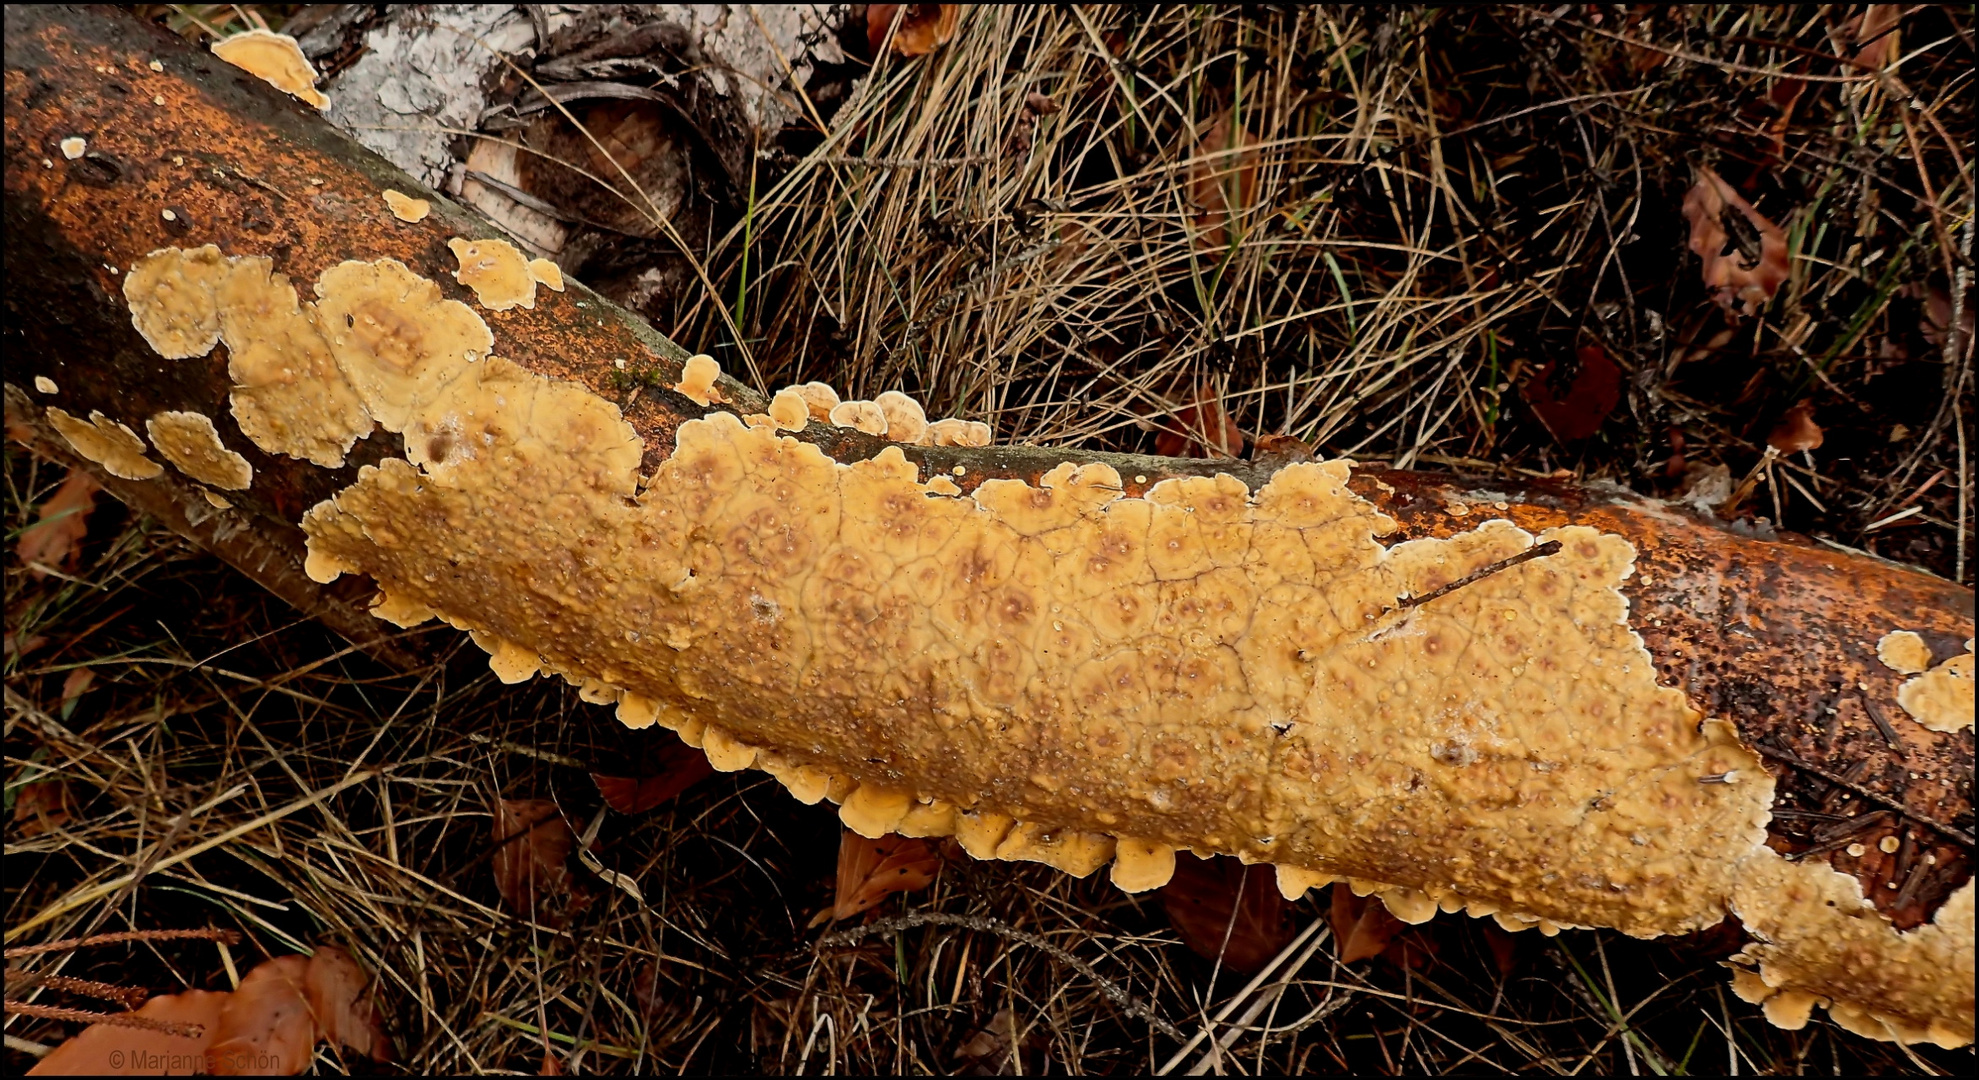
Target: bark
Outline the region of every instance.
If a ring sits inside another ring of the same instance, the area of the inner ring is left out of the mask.
[[[454,292],[445,237],[496,235],[483,219],[375,156],[301,104],[156,28],[112,9],[9,8],[5,52],[7,411],[66,457],[42,415],[50,404],[82,417],[95,409],[135,427],[161,409],[188,409],[216,418],[224,441],[250,459],[257,479],[225,512],[211,509],[199,487],[173,470],[148,481],[105,480],[113,492],[154,514],[357,643],[388,650],[365,611],[371,587],[350,577],[322,587],[303,574],[302,514],[355,480],[360,466],[403,455],[399,437],[374,430],[335,471],[257,452],[231,422],[224,349],[198,361],[162,362],[132,327],[118,272],[152,249],[216,244],[227,254],[265,254],[299,284],[346,259],[395,258]],[[1895,628],[1919,632],[1938,662],[1962,652],[1973,634],[1974,594],[1957,584],[1867,555],[1700,517],[1612,486],[1466,478],[1356,466],[1351,489],[1400,522],[1398,539],[1451,537],[1497,516],[1530,531],[1581,524],[1624,537],[1637,548],[1636,573],[1622,585],[1635,629],[1667,685],[1681,689],[1704,715],[1730,720],[1779,781],[1769,842],[1779,852],[1832,860],[1900,927],[1918,926],[1971,877],[1973,731],[1932,732],[1889,704],[1905,677],[1878,661],[1877,640]],[[668,458],[681,423],[710,411],[673,392],[686,351],[574,281],[567,292],[496,319],[501,352],[532,372],[617,401],[645,444],[644,472]],[[905,447],[923,479],[958,471],[965,491],[993,478],[1036,479],[1059,462],[1113,464],[1134,497],[1166,477],[1230,474],[1255,491],[1298,455],[1243,461],[1194,461],[1028,447]],[[813,425],[800,435],[839,462],[865,460],[891,444],[850,430]],[[408,229],[380,210],[379,192],[390,186],[434,201],[439,228]],[[743,415],[767,408],[759,390],[724,380],[729,407]],[[1883,810],[1838,834],[1831,813],[1854,799]],[[86,137],[86,153],[66,159],[61,141]],[[54,396],[35,389],[39,377],[56,384]]]

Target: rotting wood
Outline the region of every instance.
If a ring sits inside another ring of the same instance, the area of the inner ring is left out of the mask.
[[[194,520],[205,493],[172,469],[158,480],[113,482],[111,490],[150,506],[302,609],[361,639],[366,583],[319,586],[305,578],[298,520],[308,508],[351,485],[361,466],[403,457],[399,437],[374,431],[336,471],[255,451],[228,414],[224,350],[196,360],[162,362],[132,328],[120,274],[150,250],[214,243],[228,255],[266,255],[301,286],[345,259],[396,258],[453,295],[448,238],[493,236],[486,223],[368,155],[315,116],[242,73],[118,12],[10,11],[5,44],[8,406],[37,423],[46,404],[83,417],[95,409],[135,427],[161,410],[192,410],[214,418],[226,443],[249,457],[256,478],[250,491],[228,493],[227,538]],[[1922,925],[1969,880],[1973,731],[1930,732],[1893,704],[1904,676],[1878,662],[1875,643],[1892,628],[1917,631],[1939,661],[1959,653],[1974,632],[1971,591],[1892,564],[1697,519],[1618,489],[1475,480],[1356,467],[1350,490],[1401,526],[1391,541],[1466,535],[1484,520],[1502,517],[1530,533],[1577,524],[1632,543],[1635,571],[1619,588],[1664,685],[1682,689],[1698,713],[1730,720],[1746,745],[1757,748],[1778,783],[1767,844],[1786,855],[1819,851],[1903,930]],[[644,445],[643,475],[668,460],[681,424],[707,411],[670,390],[686,352],[573,282],[567,293],[540,296],[536,308],[490,314],[501,352],[526,370],[619,403]],[[1286,463],[1204,462],[1016,447],[970,448],[902,446],[922,480],[950,475],[964,494],[995,478],[1036,482],[1059,463],[1107,463],[1132,499],[1170,477],[1228,474],[1258,492]],[[1827,850],[1802,815],[1841,808],[1858,793],[1892,809],[1847,848]],[[800,435],[838,463],[870,460],[891,444],[853,431],[814,424]],[[389,214],[380,194],[390,186],[433,201],[433,216],[415,228]],[[720,389],[736,413],[764,412],[761,395],[729,380]],[[89,149],[73,162],[59,152],[61,140],[82,136]],[[55,396],[30,390],[38,377],[54,381]]]

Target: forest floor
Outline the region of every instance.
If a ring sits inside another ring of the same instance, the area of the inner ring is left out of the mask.
[[[816,76],[810,105],[834,137],[794,129],[759,157],[765,170],[696,253],[715,289],[666,298],[654,321],[765,388],[821,378],[852,398],[900,387],[942,414],[990,421],[1000,440],[1216,456],[1286,433],[1329,454],[1479,475],[1570,475],[1716,506],[1720,513],[1972,581],[1973,25],[1969,6],[1560,8],[966,9],[944,45]],[[227,987],[257,960],[336,943],[371,970],[397,1065],[318,1053],[325,1071],[869,1072],[1956,1072],[1972,1054],[1867,1043],[1825,1021],[1783,1032],[1729,992],[1729,931],[1642,942],[1606,931],[1515,935],[1458,915],[1404,928],[1334,886],[1292,904],[1228,859],[1184,866],[1172,887],[1136,897],[1035,864],[976,863],[936,844],[880,853],[846,840],[829,805],[801,806],[762,773],[708,774],[671,734],[628,731],[559,682],[503,687],[451,631],[411,631],[446,661],[410,674],[382,668],[207,556],[7,444],[5,914],[10,943],[130,929],[223,926],[241,943],[159,942],[73,952],[44,971],[161,991]],[[20,1072],[77,1023],[9,1015],[6,1066]],[[873,888],[883,855],[919,888]],[[869,909],[813,924],[865,884]]]

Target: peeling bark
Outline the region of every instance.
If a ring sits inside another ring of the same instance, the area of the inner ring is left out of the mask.
[[[447,239],[497,235],[482,218],[373,156],[305,107],[161,31],[112,11],[10,9],[6,34],[7,409],[35,422],[49,404],[81,417],[96,409],[135,428],[161,410],[189,410],[214,418],[225,443],[248,457],[256,480],[221,518],[198,512],[199,488],[175,471],[158,480],[105,482],[348,636],[378,643],[364,628],[362,585],[317,586],[303,575],[302,514],[356,480],[359,467],[404,456],[399,437],[375,430],[338,470],[257,452],[231,420],[224,354],[162,362],[133,328],[121,294],[121,272],[152,249],[214,244],[229,255],[267,255],[300,286],[343,260],[395,258],[455,295]],[[1399,539],[1456,537],[1495,517],[1532,532],[1576,524],[1625,538],[1635,547],[1635,572],[1620,587],[1663,685],[1682,690],[1698,713],[1730,721],[1778,782],[1767,844],[1784,855],[1823,860],[1861,883],[1863,892],[1900,930],[1922,925],[1971,878],[1973,731],[1932,732],[1893,705],[1905,676],[1879,662],[1876,643],[1892,629],[1916,631],[1939,662],[1962,651],[1974,632],[1972,591],[1884,560],[1700,519],[1618,488],[1474,480],[1357,466],[1350,489],[1401,524]],[[576,282],[526,308],[489,315],[501,353],[528,371],[616,402],[644,444],[643,474],[669,458],[680,425],[709,411],[673,391],[686,351]],[[921,480],[950,474],[966,494],[991,478],[1037,479],[1061,462],[1111,464],[1133,498],[1167,478],[1227,474],[1258,492],[1287,462],[1193,461],[1027,447],[904,447]],[[813,424],[799,436],[842,464],[870,459],[892,444],[854,431]],[[433,215],[416,227],[397,221],[380,198],[388,186],[434,201]],[[730,379],[720,389],[734,413],[766,412],[763,395]],[[82,157],[68,161],[58,145],[71,136],[89,140]],[[55,382],[56,395],[32,391],[38,376]],[[429,175],[445,163],[415,155]],[[1884,812],[1847,816],[1851,803]]]

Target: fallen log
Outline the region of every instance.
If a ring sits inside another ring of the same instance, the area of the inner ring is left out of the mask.
[[[865,834],[954,835],[977,857],[1033,859],[1142,890],[1166,881],[1178,847],[1275,864],[1287,896],[1338,879],[1414,921],[1461,909],[1517,929],[1604,925],[1651,937],[1738,918],[1753,940],[1736,959],[1735,989],[1785,1027],[1804,1025],[1816,1003],[1861,1035],[1962,1046],[1973,1037],[1971,590],[1901,566],[1697,516],[1617,488],[1475,481],[1282,454],[1248,462],[1183,460],[971,443],[951,425],[930,438],[910,401],[837,409],[793,389],[766,400],[551,268],[527,266],[486,222],[368,154],[309,110],[254,77],[124,14],[96,9],[9,9],[5,65],[7,415],[305,611],[374,646],[379,617],[405,626],[435,616],[472,633],[504,680],[559,673],[632,724],[665,723],[726,769],[761,768]]]

